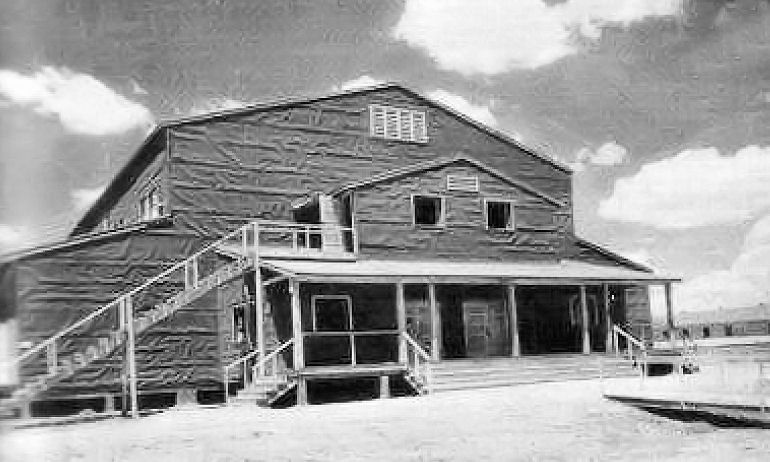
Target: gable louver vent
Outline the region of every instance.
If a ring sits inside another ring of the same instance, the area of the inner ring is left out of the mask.
[[[479,181],[477,176],[447,175],[447,190],[452,191],[477,192],[479,191]]]
[[[403,141],[425,143],[428,141],[427,134],[426,113],[422,111],[411,110],[381,105],[370,105],[370,135],[374,137]]]

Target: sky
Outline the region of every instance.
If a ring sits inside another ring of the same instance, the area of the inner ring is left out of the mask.
[[[685,281],[675,288],[677,310],[743,306],[770,301],[770,66],[770,5],[767,0],[383,0],[227,1],[5,0],[0,4],[0,252],[64,236],[158,120],[279,98],[309,96],[386,81],[400,81],[573,167],[577,234]]]

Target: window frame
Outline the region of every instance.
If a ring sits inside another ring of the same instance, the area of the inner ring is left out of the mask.
[[[485,197],[483,200],[483,222],[485,230],[496,231],[516,231],[516,201],[512,199],[497,198],[491,197]],[[489,226],[489,203],[502,203],[506,204],[510,207],[509,218],[509,222],[506,227],[502,228],[492,227]]]
[[[347,303],[348,319],[348,331],[333,331],[336,332],[353,332],[353,309],[352,298],[350,295],[340,294],[323,294],[319,295],[311,295],[311,309],[312,331],[313,333],[318,332],[332,332],[330,331],[317,331],[317,300],[343,300]]]
[[[446,227],[447,217],[446,196],[439,194],[412,194],[410,199],[411,205],[411,214],[412,226],[416,228],[439,229]],[[416,223],[416,215],[415,198],[424,197],[438,199],[440,208],[439,219],[437,223],[433,224]]]

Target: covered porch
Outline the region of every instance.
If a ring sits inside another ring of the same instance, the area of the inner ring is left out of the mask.
[[[666,287],[669,316],[671,312],[671,284],[675,279],[627,268],[570,261],[555,263],[502,263],[441,261],[425,262],[378,260],[341,261],[265,260],[259,262],[266,276],[281,279],[265,289],[261,297],[269,306],[279,343],[292,342],[293,349],[287,364],[298,379],[298,403],[306,402],[307,381],[319,377],[387,376],[416,367],[420,360],[433,362],[461,358],[514,357],[555,353],[590,353],[607,351],[612,343],[613,325],[622,325],[640,339],[652,340],[646,286],[659,284]]]

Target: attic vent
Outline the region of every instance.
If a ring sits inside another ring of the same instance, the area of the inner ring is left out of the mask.
[[[381,105],[370,105],[370,135],[374,137],[404,141],[425,143],[428,141],[427,132],[426,116],[425,112]]]
[[[451,175],[447,175],[447,190],[452,191],[477,192],[479,191],[479,181],[477,176],[467,176]]]

